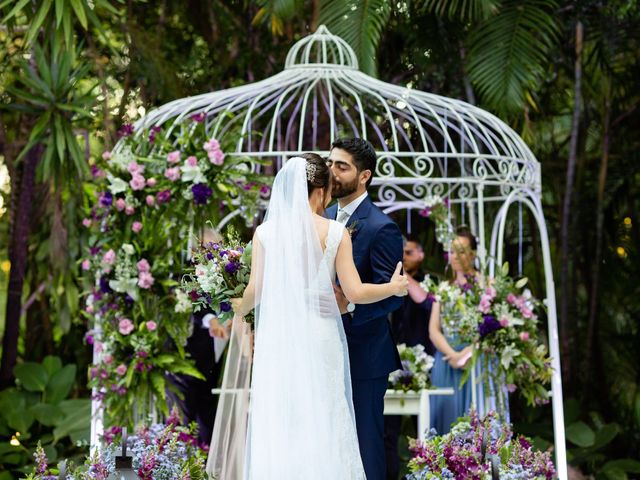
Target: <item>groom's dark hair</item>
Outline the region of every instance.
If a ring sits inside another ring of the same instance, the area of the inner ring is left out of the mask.
[[[352,137],[350,138],[340,138],[334,141],[331,148],[337,148],[346,151],[352,156],[357,169],[359,173],[365,170],[371,170],[371,175],[366,184],[367,189],[371,183],[375,173],[377,161],[375,150],[370,142],[361,138]]]

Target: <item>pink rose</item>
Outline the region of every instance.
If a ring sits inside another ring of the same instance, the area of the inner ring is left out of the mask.
[[[127,368],[124,364],[120,364],[115,370],[118,375],[122,376],[126,373],[127,369]]]
[[[504,328],[508,327],[509,326],[509,322],[507,318],[506,317],[502,317],[499,321],[500,325]]]
[[[94,313],[94,307],[91,305],[90,305],[86,307],[85,311],[90,314]]]
[[[151,177],[152,178],[148,178],[146,181],[147,186],[152,187],[153,187],[157,184],[157,180],[155,178]]]
[[[119,211],[123,211],[126,207],[126,203],[124,199],[120,198],[116,200],[115,205],[116,209]]]
[[[186,164],[191,167],[196,167],[197,165],[197,158],[194,156],[189,156],[186,160]]]
[[[131,333],[134,329],[134,325],[132,321],[127,318],[124,318],[119,321],[118,328],[119,332],[123,335],[127,335]]]
[[[147,321],[146,324],[147,329],[150,331],[155,331],[157,327],[157,326],[156,322],[152,321]]]
[[[94,350],[96,353],[100,353],[102,352],[104,348],[102,343],[100,342],[95,342],[94,345]]]
[[[86,260],[83,260],[81,266],[82,264],[82,270],[86,271],[90,270],[91,265],[89,260],[88,259],[84,259]]]
[[[178,180],[180,177],[180,171],[179,167],[175,167],[171,168],[168,168],[165,172],[165,177],[172,181],[172,182]]]
[[[485,294],[484,293],[481,297],[480,303],[478,307],[478,310],[483,313],[488,313],[490,309],[491,305],[491,299]]]
[[[529,333],[525,331],[520,333],[519,337],[521,341],[525,342],[529,340]]]
[[[152,207],[155,203],[155,197],[152,195],[147,195],[145,201],[146,199],[146,204],[150,207]]]
[[[514,304],[516,300],[516,296],[514,294],[510,293],[509,293],[506,298],[507,303],[508,303],[512,305]]]
[[[149,272],[150,270],[150,265],[146,259],[141,259],[137,264],[138,273],[139,272]]]
[[[151,287],[154,283],[154,279],[152,275],[148,272],[140,272],[139,274],[138,281],[138,285],[140,288],[147,289]]]
[[[485,292],[489,297],[492,300],[496,297],[497,293],[495,288],[490,286],[486,288]]]
[[[137,161],[133,161],[128,164],[127,169],[132,175],[133,176],[140,174],[144,171],[144,167],[141,165],[137,164]]]
[[[146,181],[144,177],[140,175],[136,174],[135,173],[132,179],[129,183],[132,189],[138,191],[144,189],[146,185]]]
[[[209,158],[211,163],[218,166],[223,165],[225,156],[224,153],[220,150],[209,151],[208,156]]]
[[[533,311],[523,305],[520,309],[520,311],[524,318],[530,319],[534,317]]]
[[[134,221],[131,228],[134,233],[138,233],[142,230],[143,226],[143,224],[142,223],[138,221]]]
[[[106,160],[110,159],[112,155],[110,151],[106,151],[102,153],[102,157],[105,161]]]
[[[178,163],[180,160],[180,151],[171,151],[167,156],[167,161],[170,163]]]
[[[219,142],[215,139],[212,139],[208,141],[203,145],[204,150],[208,151],[219,150],[220,148]]]
[[[110,355],[105,355],[104,359],[104,363],[108,365],[110,365],[113,361],[113,357]]]
[[[108,265],[113,265],[115,261],[116,257],[116,252],[112,249],[110,249],[103,255],[102,262]]]
[[[89,218],[84,218],[82,221],[83,226],[89,228],[92,224],[92,220]]]
[[[135,208],[132,206],[127,205],[125,209],[125,214],[129,216],[133,215],[135,211]]]

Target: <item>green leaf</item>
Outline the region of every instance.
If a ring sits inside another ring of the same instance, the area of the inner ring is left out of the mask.
[[[79,405],[62,420],[57,425],[53,432],[54,436],[54,443],[57,443],[61,439],[74,433],[86,431],[88,425],[90,425],[91,417],[91,400],[86,399]]]
[[[343,0],[323,0],[320,7],[320,23],[325,24],[332,33],[341,37],[351,45],[358,58],[360,69],[371,76],[376,74],[376,51],[383,31],[391,14],[391,3],[386,0],[372,0],[360,2],[347,2]]]
[[[56,25],[56,28],[59,29],[65,15],[69,15],[65,8],[64,4],[65,0],[55,0]]]
[[[53,0],[44,0],[37,12],[35,17],[32,20],[25,40],[27,44],[31,44],[37,36],[42,25],[52,5]]]
[[[65,43],[67,45],[71,45],[73,42],[73,36],[72,23],[71,14],[68,12],[66,12],[63,18],[63,28]]]
[[[586,448],[594,445],[595,439],[595,434],[591,428],[583,422],[579,421],[567,426],[565,430],[568,440],[577,446]]]
[[[44,403],[40,403],[31,407],[29,411],[40,424],[47,426],[54,426],[66,416],[58,406]]]
[[[24,9],[25,6],[29,4],[31,0],[20,0],[1,22],[5,23],[9,20],[19,12]]]
[[[614,470],[622,471],[630,473],[640,473],[640,461],[635,460],[631,459],[620,459],[607,462],[602,469],[604,471],[610,470]]]
[[[49,377],[53,376],[57,372],[62,369],[62,362],[60,358],[56,356],[46,356],[42,363],[43,366],[47,372]]]
[[[14,367],[14,374],[16,378],[25,389],[34,392],[43,392],[47,384],[49,378],[46,369],[40,364],[32,362],[25,362]]]
[[[84,30],[87,30],[88,25],[85,10],[85,6],[83,0],[69,0],[78,19],[82,26]]]
[[[71,390],[75,381],[76,373],[76,366],[72,364],[73,365],[67,365],[56,373],[51,378],[46,388],[45,397],[49,403],[56,404],[60,402],[66,398]]]
[[[621,431],[618,425],[614,423],[604,425],[601,429],[596,432],[595,436],[595,440],[593,448],[597,450],[609,444],[617,435]]]

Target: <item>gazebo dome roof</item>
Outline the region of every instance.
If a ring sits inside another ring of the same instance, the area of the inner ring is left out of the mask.
[[[335,138],[342,136],[358,136],[368,139],[377,151],[379,160],[374,184],[404,186],[387,193],[387,201],[420,202],[431,193],[450,197],[452,201],[473,201],[474,191],[470,184],[481,184],[487,188],[485,200],[505,198],[515,187],[540,191],[540,165],[523,140],[504,122],[488,112],[462,101],[383,82],[359,71],[356,54],[343,39],[330,33],[324,25],[315,32],[298,41],[288,52],[284,71],[264,80],[233,88],[176,100],[150,112],[135,125],[138,132],[170,122],[169,131],[176,135],[190,134],[181,120],[200,113],[205,113],[208,134],[219,139],[231,134],[237,140],[234,154],[272,158],[279,167],[284,158],[306,151],[326,152]],[[378,191],[379,200],[384,199],[384,192]]]

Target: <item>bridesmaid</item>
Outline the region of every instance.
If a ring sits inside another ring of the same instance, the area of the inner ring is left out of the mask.
[[[452,423],[459,417],[465,415],[471,405],[472,395],[471,379],[468,379],[462,387],[458,386],[464,372],[464,367],[471,356],[472,347],[461,343],[453,334],[446,336],[443,332],[441,324],[440,312],[449,309],[451,305],[433,302],[429,325],[429,335],[436,349],[435,360],[432,370],[432,384],[436,387],[454,387],[454,396],[431,396],[430,404],[431,427],[436,429],[438,434],[442,435],[449,432]],[[461,229],[456,232],[456,237],[452,242],[450,257],[450,262],[454,277],[452,281],[462,289],[468,282],[468,278],[478,277],[478,273],[474,266],[475,254],[477,246],[475,237],[467,230]]]

